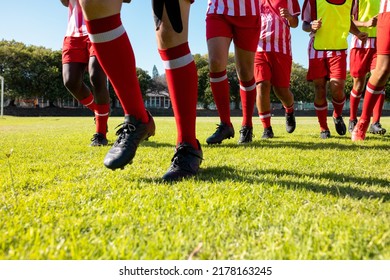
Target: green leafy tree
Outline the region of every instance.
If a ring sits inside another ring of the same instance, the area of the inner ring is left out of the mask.
[[[204,67],[208,67],[208,56],[207,54],[205,55],[196,54],[192,57],[194,57],[194,61],[197,69],[200,69]]]
[[[211,90],[208,90],[210,86],[209,81],[209,77],[208,56],[206,55],[202,56],[198,54],[194,54],[194,60],[197,68],[198,80],[198,102],[203,104],[203,107],[206,108],[213,102],[213,97],[211,93]]]
[[[290,82],[290,88],[294,96],[295,101],[312,102],[314,99],[314,91],[312,83],[307,82],[306,77],[307,71],[304,67],[299,64],[293,62],[292,67]]]
[[[137,71],[137,75],[143,98],[145,98],[148,90],[149,89],[152,82],[152,79],[148,73],[148,72],[140,68],[137,68],[136,71]]]
[[[198,69],[198,102],[202,104],[204,109],[208,108],[209,105],[214,102],[213,97],[210,86],[209,79],[209,70],[208,66],[201,67],[203,68]]]
[[[9,41],[2,40],[0,43],[0,66],[3,72],[2,75],[6,81],[5,85],[5,89],[12,98],[16,98],[22,96],[27,92],[28,93],[32,87],[31,82],[31,73],[29,72],[29,68],[32,63],[31,58],[30,52],[24,44],[13,41],[7,42]]]
[[[230,53],[229,55],[227,68],[226,68],[228,80],[230,88],[230,101],[235,103],[235,109],[239,109],[240,101],[241,101],[240,96],[240,89],[238,76],[236,70],[235,62],[234,58],[234,54]]]
[[[155,93],[168,92],[168,88],[165,74],[156,77],[152,79],[150,84],[149,86],[149,90]]]
[[[67,92],[63,86],[61,57],[62,55],[61,51],[53,51],[45,49],[37,48],[33,54],[33,58],[36,62],[33,70],[35,77],[33,80],[33,87],[34,91],[33,95],[37,97],[42,97],[47,100],[49,100],[50,106],[54,106],[54,101],[58,99],[62,99]]]
[[[10,97],[14,99],[20,97],[28,98],[43,97],[49,100],[54,100],[67,94],[62,84],[61,71],[61,55],[60,51],[54,52],[52,50],[41,47],[31,46],[26,46],[25,44],[13,41],[8,41],[2,40],[0,43],[0,67],[3,71],[3,75],[6,81],[6,89]]]
[[[153,80],[154,79],[158,77],[159,75],[160,77],[159,72],[157,68],[156,65],[153,66],[152,75]]]
[[[194,59],[198,72],[198,102],[202,103],[205,109],[212,103],[214,103],[214,101],[209,81],[209,74],[208,55],[203,55],[195,54]],[[235,107],[239,108],[240,101],[239,84],[235,66],[234,53],[229,53],[228,61],[227,70],[228,81],[230,86],[230,100],[235,103]]]

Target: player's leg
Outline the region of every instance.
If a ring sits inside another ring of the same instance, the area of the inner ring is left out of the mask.
[[[350,52],[350,74],[353,79],[353,87],[350,94],[350,108],[349,123],[348,128],[349,132],[353,131],[354,127],[357,123],[357,116],[358,108],[360,101],[365,89],[366,76],[370,70],[374,58],[376,62],[376,54],[369,49],[363,48],[353,48]]]
[[[376,69],[375,70],[370,77],[366,87],[365,95],[363,103],[363,108],[361,116],[353,132],[351,137],[352,141],[360,141],[365,139],[365,136],[370,123],[371,115],[375,106],[384,90],[386,83],[390,76],[390,55],[386,54],[380,55],[378,52]]]
[[[285,110],[286,130],[288,133],[292,133],[296,129],[296,124],[294,110],[294,96],[289,87],[290,86],[290,82],[292,63],[292,59],[291,55],[287,55],[282,53],[272,53],[272,66],[273,72],[271,81],[275,94],[282,103]]]
[[[236,69],[239,80],[240,86],[240,95],[243,115],[242,124],[240,132],[240,138],[238,143],[240,144],[252,142],[253,123],[252,119],[254,108],[256,101],[256,83],[254,77],[254,61],[255,51],[248,51],[238,47],[235,44]]]
[[[96,57],[97,56],[91,56],[89,62],[89,69],[90,81],[94,91],[96,107],[95,105],[95,112],[96,132],[94,135],[91,145],[94,146],[104,146],[108,144],[106,136],[108,129],[107,123],[108,121],[110,109],[110,101],[109,94],[107,86],[107,78]]]
[[[92,111],[94,111],[95,107],[94,97],[92,93],[90,88],[85,84],[83,80],[85,72],[88,62],[88,51],[86,43],[87,37],[65,37],[64,39],[62,51],[62,70],[63,82],[68,91],[83,105],[90,109]]]
[[[350,110],[349,123],[348,128],[349,132],[352,132],[357,123],[357,117],[358,107],[364,90],[365,82],[365,76],[363,77],[353,77],[353,87],[350,94]]]
[[[327,82],[325,78],[319,78],[314,80],[313,81],[315,98],[314,99],[314,105],[316,113],[320,127],[321,132],[320,133],[320,137],[324,139],[329,138],[331,136],[329,128],[327,122],[328,107],[327,100],[326,95],[327,97],[326,85],[327,87]]]
[[[267,53],[263,52],[256,52],[255,56],[254,67],[254,73],[256,84],[256,105],[258,112],[259,118],[262,124],[263,129],[263,133],[262,138],[265,139],[273,138],[274,136],[271,124],[271,106],[270,102],[271,84],[271,71]]]
[[[376,69],[375,70],[371,76],[370,75],[369,82],[370,84],[375,86],[376,87],[384,87],[386,84],[390,76],[390,54],[382,54],[384,55],[379,54],[378,56]]]
[[[344,90],[345,86],[347,62],[346,52],[345,54],[344,52],[339,55],[328,59],[329,76],[330,78],[329,87],[332,98],[332,102],[334,109],[332,115],[336,130],[339,135],[345,135],[347,130],[342,115],[346,99]]]
[[[176,123],[177,130],[176,151],[172,159],[171,166],[162,178],[167,181],[174,181],[197,174],[202,161],[203,154],[199,143],[196,137],[196,111],[198,91],[197,83],[198,79],[196,66],[188,44],[188,31],[190,6],[192,1],[188,0],[172,0],[168,3],[160,0],[153,0],[153,9],[156,25],[156,31],[157,43],[160,55],[164,63],[166,76]]]
[[[62,65],[63,82],[68,91],[82,104],[88,108],[93,112],[95,108],[95,104],[93,95],[91,91],[83,81],[86,66],[87,65],[83,63],[72,62],[66,63]]]
[[[332,78],[329,83],[331,85],[329,86],[332,97],[332,103],[334,108],[333,113],[332,115],[336,130],[339,135],[345,135],[346,133],[346,126],[343,120],[342,113],[346,99],[344,91],[345,85],[345,80]]]
[[[382,115],[382,112],[385,99],[385,90],[383,90],[381,95],[379,97],[373,109],[373,118],[372,123],[369,130],[372,133],[376,134],[380,134],[382,135],[386,133],[386,129],[382,127],[381,122],[380,124],[380,119]],[[371,72],[373,72],[376,66],[377,55],[376,51],[373,56],[372,63]]]
[[[217,108],[220,119],[220,122],[215,133],[206,139],[207,144],[216,144],[220,143],[224,140],[234,137],[234,129],[230,117],[230,89],[226,69],[228,61],[228,55],[232,37],[231,27],[227,17],[216,15],[207,15],[206,22],[206,28],[207,44],[209,60],[210,81],[210,85],[215,103]]]
[[[123,1],[121,0],[79,0],[81,7],[82,5],[83,12],[85,19],[90,20],[102,18],[111,16],[120,13]]]
[[[294,96],[289,87],[274,87],[274,92],[275,94],[282,103],[284,110],[285,108],[286,129],[287,132],[290,133],[294,132],[296,125],[294,110]]]
[[[253,125],[252,120],[254,108],[256,101],[256,84],[254,76],[254,60],[260,35],[260,16],[247,16],[237,22],[234,22],[234,34],[233,39],[235,48],[236,68],[240,84],[240,93],[243,115],[242,126],[240,132],[239,144],[252,142]]]
[[[258,112],[259,117],[262,124],[263,130],[262,138],[265,139],[273,138],[275,136],[274,135],[271,124],[271,113],[270,94],[272,86],[269,80],[265,80],[258,83],[257,82],[256,90],[257,94],[256,99],[256,105]]]
[[[352,141],[359,141],[364,140],[369,125],[372,112],[374,107],[383,91],[390,76],[390,13],[379,14],[377,26],[377,61],[375,70],[370,77],[366,87],[365,95],[363,103],[363,108],[361,116],[351,136]]]
[[[124,168],[124,166],[131,163],[134,157],[139,144],[143,141],[147,139],[155,133],[155,125],[152,117],[145,109],[139,84],[136,73],[136,67],[134,53],[125,29],[121,21],[120,12],[122,4],[122,0],[112,0],[108,1],[98,0],[79,0],[83,10],[90,39],[95,49],[97,57],[101,65],[108,77],[120,101],[125,114],[125,119],[123,124],[117,132],[118,138],[107,154],[104,161],[105,166],[111,169]]]
[[[380,124],[380,119],[382,115],[383,107],[385,99],[385,90],[383,90],[381,95],[379,97],[373,109],[373,116],[372,123],[370,126],[370,132],[376,134],[380,134],[382,135],[386,133],[386,129],[382,127],[381,122]],[[375,51],[372,56],[371,63],[371,73],[375,70],[377,57],[376,49],[374,49],[373,52]]]
[[[370,133],[383,135],[386,133],[386,129],[382,127],[381,122],[380,124],[380,119],[382,115],[382,112],[385,99],[385,91],[383,90],[378,99],[373,109],[373,116],[372,123],[370,126],[369,131]]]

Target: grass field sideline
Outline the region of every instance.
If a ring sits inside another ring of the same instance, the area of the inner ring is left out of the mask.
[[[233,118],[236,137],[216,146],[206,146],[205,139],[215,131],[218,118],[199,117],[197,123],[198,137],[203,147],[204,159],[201,172],[196,178],[172,184],[162,183],[160,179],[168,167],[173,154],[176,132],[173,117],[156,117],[157,135],[141,145],[132,164],[123,170],[114,172],[105,168],[102,162],[109,147],[92,148],[88,146],[95,128],[92,117],[29,117],[21,118],[7,116],[0,120],[0,259],[134,259],[187,259],[196,248],[200,248],[192,259],[273,259],[390,259],[390,133],[383,136],[367,134],[367,140],[361,143],[353,143],[348,132],[346,136],[338,136],[329,117],[332,139],[319,139],[319,129],[316,117],[297,117],[297,130],[292,134],[286,134],[283,117],[272,118],[275,139],[261,140],[262,127],[255,117],[254,143],[246,146],[237,146],[241,118]],[[115,141],[115,128],[123,118],[113,117],[109,121],[109,144]],[[383,117],[381,123],[390,132],[390,117]]]

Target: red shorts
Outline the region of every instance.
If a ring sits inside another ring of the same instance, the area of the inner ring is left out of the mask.
[[[264,81],[270,81],[273,86],[283,88],[288,88],[290,85],[290,81],[292,62],[292,57],[286,54],[275,52],[256,52],[255,59],[255,67],[254,72],[256,83]]]
[[[95,51],[90,41],[88,36],[84,36],[80,37],[65,37],[63,42],[62,57],[62,63],[64,64],[73,62],[82,63],[88,63],[90,57],[96,55]]]
[[[390,53],[390,12],[386,12],[378,15],[377,28],[377,54],[380,55],[389,55]]]
[[[376,63],[377,58],[376,49],[370,48],[354,48],[350,50],[350,73],[352,77],[357,78],[365,77],[367,73],[368,73],[372,70],[375,69]]]
[[[208,14],[206,18],[206,36],[207,40],[217,37],[221,37],[232,38],[235,45],[243,50],[255,52],[256,51],[260,34],[260,16],[230,16],[215,14]]]
[[[346,80],[347,56],[345,52],[340,53],[342,54],[333,57],[325,58],[319,58],[309,59],[309,64],[307,76],[307,80],[310,81],[317,79],[323,78],[330,79],[339,79]]]

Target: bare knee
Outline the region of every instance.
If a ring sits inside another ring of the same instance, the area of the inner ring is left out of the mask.
[[[271,90],[271,85],[270,81],[263,81],[257,84],[257,88],[258,96],[269,95]]]
[[[223,71],[225,70],[227,65],[226,64],[225,60],[217,57],[209,57],[209,66],[210,72],[214,73]]]
[[[82,84],[82,81],[78,79],[76,79],[70,75],[64,75],[63,78],[63,82],[65,87],[72,93],[77,93],[79,90]]]
[[[376,75],[382,83],[387,81],[389,79],[390,75],[390,66],[386,65],[382,66],[384,67],[378,67],[374,70],[376,73]]]

